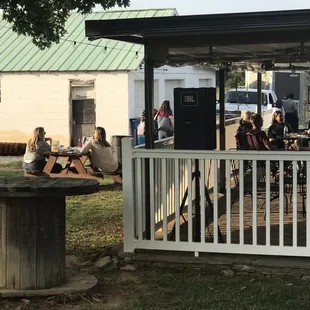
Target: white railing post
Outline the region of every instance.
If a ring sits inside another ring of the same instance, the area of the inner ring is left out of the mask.
[[[122,165],[123,175],[123,215],[124,237],[124,253],[134,253],[134,248],[135,230],[134,209],[135,204],[134,201],[134,194],[135,190],[134,185],[135,184],[134,167],[133,151],[134,147],[133,138],[123,138],[122,141],[122,155],[123,161]]]

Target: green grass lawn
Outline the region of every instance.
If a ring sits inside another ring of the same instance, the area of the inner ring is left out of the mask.
[[[247,309],[251,310],[262,309],[278,310],[287,309],[310,309],[310,282],[285,279],[275,279],[255,278],[255,275],[247,277],[227,277],[212,275],[200,270],[178,270],[171,268],[150,268],[139,269],[135,272],[123,272],[118,269],[100,272],[95,274],[99,281],[100,303],[90,297],[74,299],[70,296],[64,296],[51,306],[46,300],[35,299],[28,305],[24,305],[20,300],[10,301],[0,300],[0,309],[21,309],[92,310],[117,309],[115,310],[182,309],[238,310]],[[114,186],[112,180],[106,179],[102,184],[102,190],[98,193],[90,195],[71,197],[67,199],[67,252],[78,256],[86,260],[94,253],[99,253],[105,246],[116,245],[122,241],[122,193],[120,189]],[[14,176],[23,175],[20,162],[5,165],[1,164],[0,176]]]
[[[121,310],[146,309],[185,309],[198,310],[203,309],[226,310],[230,309],[234,310],[249,309],[249,310],[260,309],[280,310],[287,309],[310,309],[310,285],[303,281],[291,282],[287,280],[263,279],[254,279],[250,277],[237,277],[227,278],[220,276],[211,275],[201,271],[197,271],[166,269],[148,269],[136,273],[140,276],[124,278],[119,276],[118,284],[121,294],[124,294],[129,299],[115,309]],[[106,309],[102,307],[100,309]]]

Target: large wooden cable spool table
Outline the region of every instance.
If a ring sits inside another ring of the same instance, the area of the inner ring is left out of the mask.
[[[41,290],[59,286],[65,283],[65,232],[66,196],[84,195],[99,192],[99,182],[95,180],[66,178],[54,178],[42,177],[38,178],[28,177],[9,177],[0,178],[0,227],[1,231],[0,246],[0,289],[27,290]]]

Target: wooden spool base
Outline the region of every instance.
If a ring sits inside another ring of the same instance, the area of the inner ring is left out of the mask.
[[[90,275],[80,275],[76,276],[68,277],[68,278],[66,283],[62,285],[48,289],[36,290],[22,290],[0,289],[0,297],[5,298],[33,297],[39,297],[59,295],[67,293],[79,293],[86,292],[93,288],[97,285],[98,281],[94,276]]]
[[[6,289],[28,290],[32,289],[45,289],[60,285],[65,282],[65,197],[0,197],[1,248],[0,253],[0,287]]]

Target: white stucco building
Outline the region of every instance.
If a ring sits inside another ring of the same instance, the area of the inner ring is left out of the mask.
[[[173,9],[110,11],[95,13],[85,16],[78,14],[72,14],[67,23],[68,32],[61,42],[42,52],[33,45],[30,38],[19,36],[12,32],[8,23],[0,31],[0,77],[1,81],[0,126],[0,142],[24,142],[28,140],[34,128],[40,126],[44,127],[48,136],[58,140],[64,145],[75,144],[78,136],[91,134],[95,126],[101,126],[106,129],[108,137],[115,135],[126,135],[130,134],[129,119],[140,116],[144,103],[143,47],[139,45],[103,39],[92,42],[87,41],[84,34],[85,23],[86,19],[170,16],[177,14]],[[175,68],[167,67],[155,69],[154,82],[154,90],[155,108],[164,100],[170,100],[173,108],[173,88],[178,87],[215,87],[215,70],[196,67]]]

